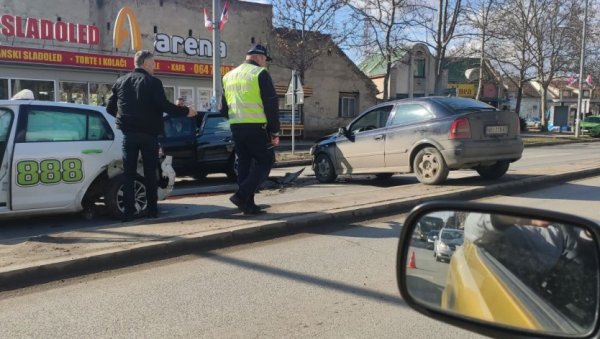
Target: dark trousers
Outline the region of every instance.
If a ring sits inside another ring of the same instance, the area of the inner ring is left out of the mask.
[[[158,141],[157,136],[149,134],[143,133],[125,132],[123,142],[123,158],[125,181],[123,189],[123,195],[125,215],[132,216],[136,214],[136,203],[134,193],[134,182],[137,175],[137,170],[138,156],[140,152],[143,160],[144,176],[144,180],[146,188],[147,205],[147,210],[149,214],[157,214],[157,179],[158,157]]]
[[[265,129],[261,125],[257,124],[256,126],[238,126],[232,125],[232,133],[235,144],[236,154],[238,158],[238,177],[237,181],[239,186],[237,194],[246,202],[251,198],[262,183],[268,176],[274,161],[274,150],[270,148],[271,144],[270,136]]]

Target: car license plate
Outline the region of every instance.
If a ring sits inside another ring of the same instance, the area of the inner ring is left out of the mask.
[[[485,134],[489,136],[495,136],[504,135],[508,134],[508,126],[506,125],[501,125],[497,126],[486,126],[485,130]]]

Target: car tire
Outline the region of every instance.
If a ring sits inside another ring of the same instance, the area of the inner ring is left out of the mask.
[[[333,163],[329,157],[329,156],[323,153],[321,153],[316,156],[314,163],[314,169],[315,175],[318,181],[322,183],[333,183],[337,176]]]
[[[415,157],[413,163],[413,169],[418,181],[424,184],[433,185],[439,184],[446,180],[449,170],[441,153],[435,147],[427,147],[420,150]]]
[[[490,166],[480,166],[475,169],[483,179],[490,180],[496,179],[502,177],[508,170],[510,163],[509,161],[499,161],[494,164]]]
[[[113,218],[120,219],[124,218],[123,190],[123,186],[125,182],[125,174],[120,174],[110,180],[105,196],[105,203],[109,213]],[[134,189],[136,211],[135,215],[144,215],[147,211],[147,191],[143,177],[137,176],[135,180]]]
[[[237,157],[233,156],[232,155],[228,161],[225,173],[229,181],[237,182]]]
[[[393,175],[395,173],[379,173],[375,175],[377,180],[385,180],[390,179]]]

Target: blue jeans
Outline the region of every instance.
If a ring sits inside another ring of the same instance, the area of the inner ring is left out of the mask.
[[[147,198],[147,210],[150,215],[157,213],[157,179],[158,157],[158,140],[157,136],[145,133],[125,132],[122,146],[125,181],[123,188],[124,207],[126,216],[132,216],[136,214],[134,195],[134,182],[137,175],[137,170],[138,156],[140,152],[143,160],[144,176]]]
[[[242,200],[246,202],[251,198],[262,183],[268,176],[274,161],[274,150],[269,148],[271,140],[269,135],[265,129],[259,123],[254,126],[238,126],[232,125],[232,132],[235,145],[235,149],[238,160],[238,194]]]

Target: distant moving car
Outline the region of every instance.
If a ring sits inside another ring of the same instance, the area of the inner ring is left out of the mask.
[[[97,203],[104,203],[112,217],[121,218],[124,212],[122,187],[124,182],[122,144],[123,136],[120,130],[116,129],[114,117],[106,113],[104,107],[54,102],[26,100],[0,100],[0,195],[0,217],[84,211],[87,216],[92,216]],[[170,164],[172,158],[164,157],[157,171],[159,178],[158,198],[162,200],[166,198],[173,189],[175,174]],[[138,214],[146,213],[147,206],[147,194],[141,161],[138,165],[138,175],[135,182],[135,206]]]
[[[427,235],[427,243],[426,248],[428,249],[432,249],[434,248],[434,244],[437,239],[439,234],[439,230],[431,230]]]
[[[173,157],[173,166],[178,176],[192,176],[196,178],[203,178],[210,173],[225,173],[230,180],[236,180],[234,144],[228,120],[218,113],[200,112],[196,118],[164,116],[165,134],[159,141],[164,153]]]
[[[457,246],[462,246],[464,239],[464,235],[462,230],[444,228],[439,231],[438,238],[434,242],[434,251],[433,255],[436,259],[436,261],[440,261],[445,260],[449,262]]]
[[[426,184],[439,184],[445,181],[450,170],[465,169],[475,169],[484,179],[496,179],[507,173],[510,163],[522,158],[523,144],[520,134],[519,117],[513,112],[499,110],[482,102],[470,99],[454,97],[425,97],[392,101],[379,104],[370,108],[336,133],[321,139],[311,148],[310,152],[313,157],[313,170],[319,182],[328,183],[333,182],[339,174],[375,174],[378,179],[387,179],[395,173],[414,173],[420,182]]]
[[[540,118],[536,117],[529,117],[525,119],[527,128],[530,129],[540,129],[541,125],[541,121]]]
[[[592,136],[596,136],[594,137],[600,136],[600,116],[591,116],[584,118],[581,124],[582,132],[590,134]]]

